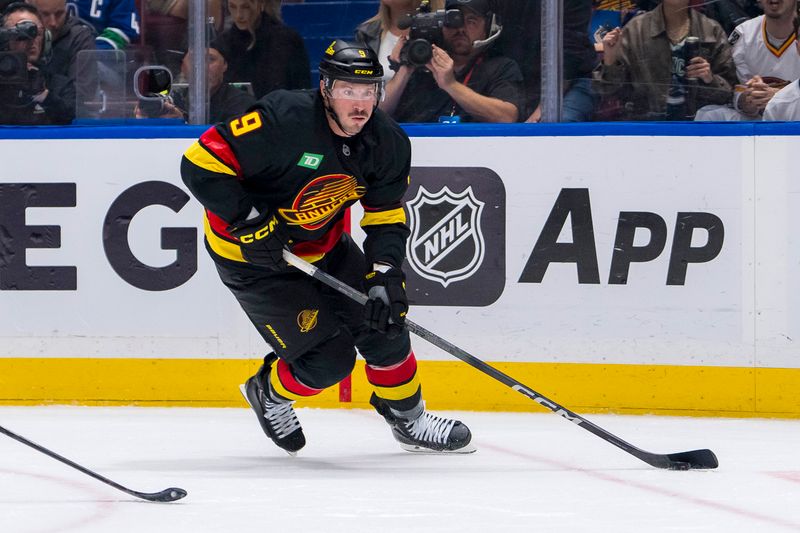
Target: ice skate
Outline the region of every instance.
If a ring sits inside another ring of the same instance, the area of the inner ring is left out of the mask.
[[[256,374],[248,379],[245,384],[240,385],[240,389],[247,402],[256,414],[263,431],[276,445],[286,451],[289,455],[294,456],[306,443],[302,428],[293,408],[293,402],[275,398],[270,392],[268,382],[271,365],[277,358],[265,362]]]
[[[373,393],[370,402],[391,426],[393,436],[404,450],[415,453],[457,453],[462,454],[475,452],[476,448],[471,443],[471,433],[467,426],[459,421],[436,416],[426,411],[422,401],[413,409],[401,412],[391,408],[382,400]]]

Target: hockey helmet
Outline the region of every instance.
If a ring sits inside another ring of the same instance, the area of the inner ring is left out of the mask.
[[[320,76],[327,86],[334,80],[340,80],[358,83],[381,83],[383,76],[383,68],[375,52],[363,43],[336,39],[325,51],[319,66]]]

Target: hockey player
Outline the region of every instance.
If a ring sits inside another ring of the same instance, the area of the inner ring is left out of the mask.
[[[292,405],[298,399],[312,396],[344,379],[354,367],[357,348],[366,361],[366,375],[374,390],[369,403],[386,419],[401,447],[410,451],[474,452],[468,427],[459,421],[438,417],[425,410],[408,331],[402,327],[408,307],[401,267],[409,232],[402,203],[410,168],[410,143],[404,132],[377,107],[382,91],[382,68],[376,54],[363,44],[336,40],[328,47],[320,64],[319,90],[276,91],[264,97],[245,115],[207,130],[184,154],[181,170],[184,182],[205,208],[204,228],[207,248],[222,280],[232,292],[256,328],[273,350],[257,373],[247,380],[242,391],[268,437],[292,456],[305,445],[305,437]],[[368,294],[369,302],[362,307],[287,265],[281,257],[285,246],[325,271]],[[365,212],[361,225],[367,234],[363,253],[343,230],[345,209],[359,200]]]

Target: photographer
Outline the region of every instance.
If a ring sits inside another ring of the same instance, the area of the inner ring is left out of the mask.
[[[69,120],[75,117],[76,93],[91,94],[96,83],[96,74],[93,62],[86,61],[81,63],[79,68],[78,53],[87,50],[95,50],[95,31],[91,25],[69,12],[65,0],[27,0],[36,7],[45,26],[52,36],[52,54],[45,68],[48,89],[55,94],[69,107]],[[80,86],[81,90],[76,89]]]
[[[24,56],[15,69],[19,72],[4,73],[4,78],[0,80],[0,124],[31,125],[64,124],[70,122],[70,112],[68,106],[56,95],[48,90],[44,68],[50,53],[50,37],[35,7],[24,3],[17,2],[9,5],[3,13],[0,38],[0,49]]]
[[[436,38],[428,39],[432,57],[425,63],[414,62],[421,40],[415,38],[415,23],[412,17],[410,34],[398,42],[390,56],[393,66],[398,66],[396,75],[385,86],[386,97],[379,107],[399,122],[516,122],[520,115],[522,75],[516,63],[508,58],[489,56],[486,52],[499,31],[489,0],[446,0],[446,13],[436,13],[446,17],[441,32],[441,45],[436,43]],[[418,14],[414,17],[429,17],[434,14]],[[452,10],[457,10],[455,18]]]
[[[235,116],[244,114],[248,108],[256,102],[255,98],[248,93],[229,84],[224,82],[224,75],[228,67],[224,48],[219,40],[209,43],[207,54],[207,75],[209,95],[209,123],[213,124],[225,121]],[[165,98],[159,113],[151,115],[139,105],[135,111],[136,118],[178,118],[188,121],[189,100],[186,91],[176,91],[171,99]],[[184,79],[189,79],[192,67],[192,52],[187,52],[181,63],[181,74]]]

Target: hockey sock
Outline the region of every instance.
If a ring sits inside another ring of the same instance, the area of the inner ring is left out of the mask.
[[[272,366],[269,377],[270,394],[276,396],[275,400],[280,401],[292,401],[319,394],[324,389],[318,389],[310,387],[302,383],[293,375],[290,367],[284,360],[280,359],[276,364]]]
[[[400,362],[392,366],[382,367],[366,365],[366,375],[369,382],[373,385],[375,395],[394,411],[399,412],[414,410],[421,401],[421,388],[417,374],[417,365],[414,353],[410,352],[408,356]]]

